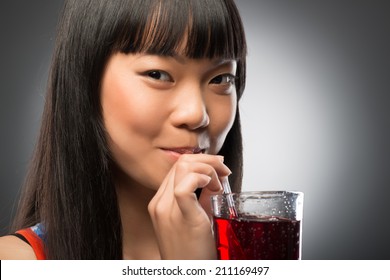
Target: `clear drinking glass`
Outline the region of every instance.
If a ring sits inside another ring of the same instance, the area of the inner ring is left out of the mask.
[[[215,195],[211,197],[213,220],[213,227],[219,259],[252,259],[275,260],[290,259],[297,260],[301,258],[303,202],[303,193],[290,191],[260,191],[258,192],[247,192]]]

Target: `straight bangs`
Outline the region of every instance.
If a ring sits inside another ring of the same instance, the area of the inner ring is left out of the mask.
[[[122,22],[120,35],[114,50],[126,53],[138,53],[142,52],[152,54],[170,56],[177,54],[196,59],[203,58],[220,58],[242,60],[246,55],[246,44],[242,24],[234,3],[229,1],[219,0],[195,0],[189,1],[179,0],[171,1],[161,0],[157,1],[149,0],[142,0],[138,5],[134,5]]]

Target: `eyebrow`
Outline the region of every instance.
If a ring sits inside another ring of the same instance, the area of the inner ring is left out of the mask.
[[[217,59],[211,59],[211,60],[215,65],[217,67],[234,62],[237,62],[237,60],[235,59],[219,58],[215,58]],[[185,61],[186,57],[177,53],[172,53],[174,54],[168,55],[165,57],[170,57],[174,59],[179,63],[181,64],[185,64]],[[207,59],[206,57],[205,59]]]

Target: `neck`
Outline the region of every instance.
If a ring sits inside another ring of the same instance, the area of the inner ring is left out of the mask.
[[[152,222],[147,208],[150,201],[155,194],[155,191],[139,185],[134,182],[124,178],[124,176],[116,176],[116,187],[123,231],[123,255],[124,259],[160,259],[160,255],[156,238]]]

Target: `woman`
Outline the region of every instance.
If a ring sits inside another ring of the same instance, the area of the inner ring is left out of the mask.
[[[60,23],[50,75],[48,93],[44,110],[40,135],[28,175],[14,226],[17,236],[10,235],[0,238],[0,258],[79,259],[213,259],[216,255],[209,217],[209,195],[222,192],[220,181],[229,178],[234,191],[240,191],[242,172],[242,147],[238,103],[244,89],[246,45],[242,24],[233,0],[192,0],[168,1],[156,0],[86,1],[70,0],[65,3]]]

